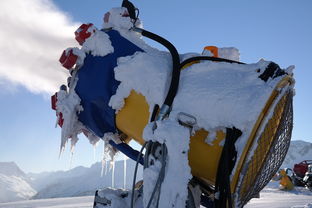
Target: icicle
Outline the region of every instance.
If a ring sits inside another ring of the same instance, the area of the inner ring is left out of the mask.
[[[111,163],[112,171],[112,188],[114,188],[115,182],[115,161],[114,160],[109,163]]]
[[[108,167],[107,168],[108,164],[105,151],[105,146],[106,144],[104,140],[103,142],[103,151],[102,155],[103,153],[102,164],[101,176],[102,178],[105,174],[105,176],[107,175]]]
[[[64,146],[60,146],[59,156],[59,160],[60,159],[63,152],[64,152],[66,143],[65,144]]]
[[[57,113],[55,125],[55,128],[59,127],[58,126],[59,120],[60,118],[59,113]]]
[[[70,152],[70,160],[69,169],[72,169],[73,157],[73,152]]]
[[[126,181],[127,167],[126,168],[127,164],[127,157],[128,156],[124,155],[124,181],[123,188],[126,189]]]
[[[96,161],[96,145],[94,145],[93,150],[93,159],[95,163]]]
[[[105,176],[106,174],[106,162],[103,158],[102,162],[101,173],[101,177],[103,177],[104,170],[105,168]]]
[[[103,151],[102,155],[103,155],[102,161],[101,176],[102,178],[103,176],[104,171],[106,176],[106,162],[104,157],[105,151],[105,142],[103,142]]]
[[[109,163],[105,162],[105,175],[107,175],[108,170],[108,166],[107,168],[108,164]]]

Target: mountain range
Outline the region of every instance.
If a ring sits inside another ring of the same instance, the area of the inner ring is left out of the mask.
[[[281,167],[284,168],[293,168],[295,164],[305,160],[312,160],[312,143],[300,140],[294,140],[293,142],[292,140],[288,151],[283,163]]]
[[[36,174],[31,173],[26,174],[13,162],[0,162],[0,202],[23,200],[32,198],[35,199],[47,198],[66,197],[78,196],[93,195],[97,189],[108,187],[123,188],[125,184],[125,188],[130,189],[133,181],[133,174],[135,167],[135,162],[131,160],[126,160],[126,169],[124,169],[124,161],[116,161],[114,168],[107,167],[106,174],[104,173],[101,177],[102,167],[102,163],[99,162],[94,164],[89,168],[80,166],[67,171],[47,172]],[[292,168],[295,163],[299,163],[303,160],[312,160],[312,143],[299,140],[292,141],[289,150],[281,168]],[[142,166],[140,166],[138,173],[137,180],[142,179]],[[126,176],[124,176],[124,172],[126,172]],[[124,182],[124,178],[127,180]]]
[[[0,162],[0,202],[4,202],[21,200],[28,199],[37,193],[34,188],[30,185],[31,182],[28,176],[13,162]]]
[[[107,167],[107,171],[103,170],[107,174],[103,173],[103,176],[101,176],[102,168],[102,164],[99,162],[94,164],[89,168],[82,167],[78,167],[66,172],[61,171],[52,173],[45,173],[44,176],[40,174],[36,176],[32,175],[33,182],[32,183],[38,192],[37,194],[32,197],[35,199],[46,198],[67,197],[78,196],[93,195],[97,189],[108,187],[123,188],[125,183],[125,188],[129,189],[132,185],[133,174],[135,167],[135,162],[131,160],[126,160],[126,177],[124,177],[124,167],[124,161],[116,161],[114,169]],[[138,172],[138,179],[142,179],[142,168],[140,168]],[[47,178],[49,178],[49,182],[47,183]],[[124,184],[124,178],[127,180]],[[114,179],[112,176],[114,172]]]

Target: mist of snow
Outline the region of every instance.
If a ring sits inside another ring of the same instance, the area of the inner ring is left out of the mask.
[[[0,0],[0,6],[1,10],[0,17],[1,28],[0,33],[0,77],[2,84],[11,86],[20,85],[25,87],[29,90],[36,93],[51,93],[57,91],[60,84],[66,82],[67,72],[63,70],[58,61],[62,51],[68,46],[73,46],[77,45],[74,38],[74,32],[78,25],[74,22],[55,6],[51,0],[29,0],[25,1],[17,0]]]

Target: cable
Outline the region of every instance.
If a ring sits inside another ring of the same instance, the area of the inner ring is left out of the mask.
[[[235,147],[235,143],[237,140],[242,134],[242,132],[238,129],[234,127],[232,128],[226,128],[226,133],[225,142],[220,158],[216,177],[215,188],[215,193],[219,192],[219,197],[215,201],[215,207],[217,208],[221,208],[225,207],[232,208],[233,206],[232,202],[231,187],[230,176],[235,165],[237,157],[237,152]]]
[[[162,166],[160,171],[156,182],[152,193],[150,197],[150,199],[146,208],[149,208],[153,200],[155,194],[158,189],[159,191],[157,199],[157,206],[155,207],[158,207],[160,196],[160,191],[162,182],[164,178],[165,173],[166,159],[167,151],[164,143],[161,145],[162,149],[162,155],[163,153],[161,164],[162,162]]]
[[[134,175],[132,187],[131,203],[131,208],[133,208],[134,204],[134,192],[136,179],[138,167],[139,161],[141,156],[144,149],[147,144],[147,142],[145,142],[142,147],[136,161],[136,167],[135,165]]]

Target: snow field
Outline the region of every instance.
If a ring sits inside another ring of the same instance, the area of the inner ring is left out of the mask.
[[[93,204],[94,197],[92,196],[87,196],[85,197],[62,198],[48,199],[35,200],[31,200],[15,202],[7,203],[0,203],[0,208],[92,208]]]
[[[302,187],[296,187],[295,190],[288,192],[282,191],[275,187],[275,184],[271,182],[260,194],[260,199],[252,199],[244,208],[312,208],[312,192]],[[60,198],[49,199],[33,200],[15,202],[5,203],[0,203],[0,208],[92,208],[93,204],[94,196],[86,196],[84,197]],[[121,206],[117,208],[129,208],[127,207]]]

